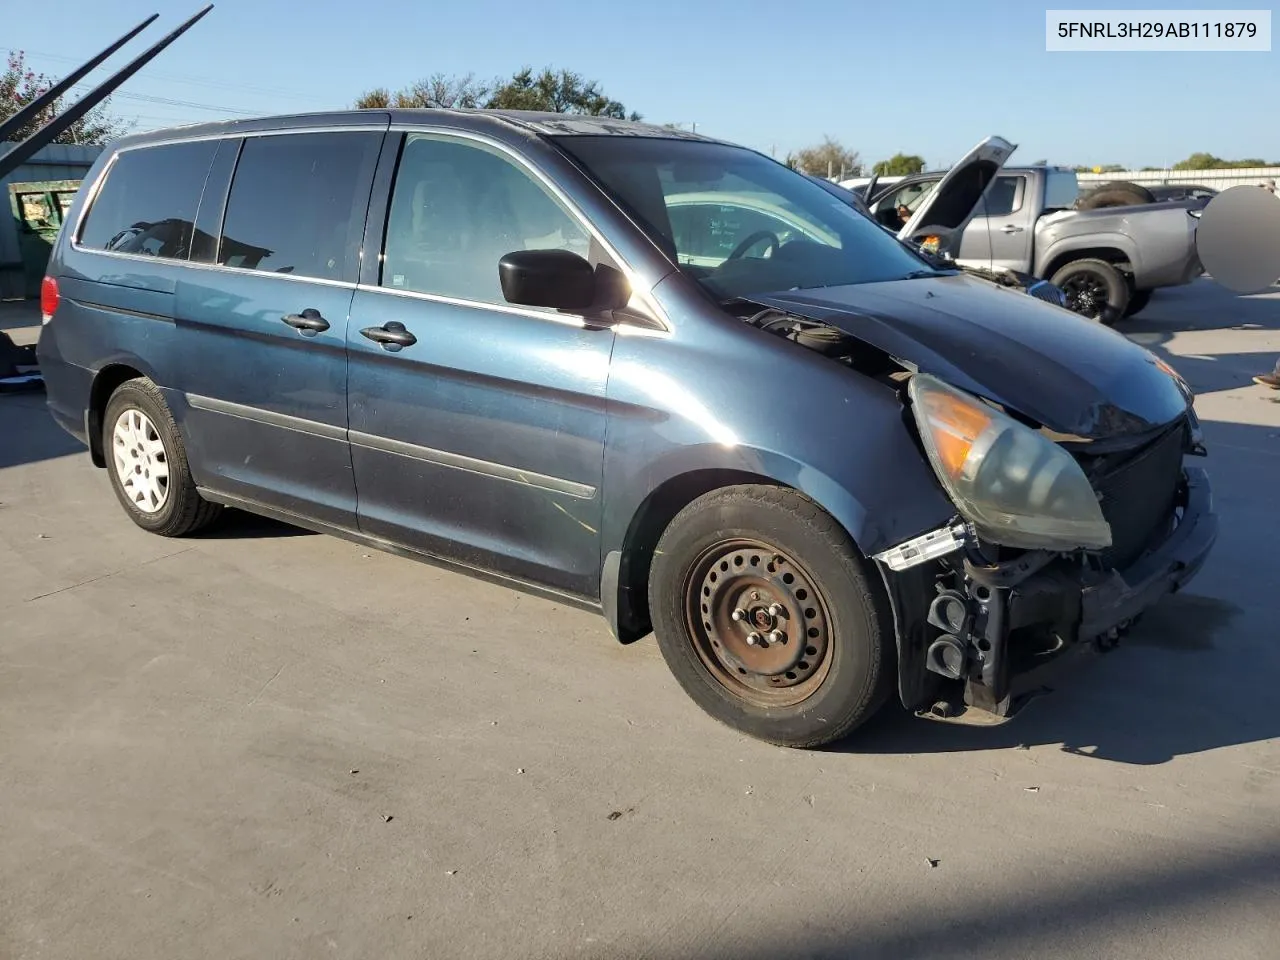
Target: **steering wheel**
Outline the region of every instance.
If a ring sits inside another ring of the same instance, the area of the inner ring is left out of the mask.
[[[734,248],[727,259],[732,260],[740,259],[754,246],[763,240],[769,240],[771,249],[776,252],[780,245],[780,241],[776,234],[768,230],[758,230],[747,237]]]

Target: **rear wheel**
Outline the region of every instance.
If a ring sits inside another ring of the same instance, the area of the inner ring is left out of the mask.
[[[200,497],[190,473],[182,440],[168,408],[155,384],[145,377],[124,382],[109,398],[103,418],[103,448],[113,489],[125,510],[137,525],[156,534],[173,537],[186,535],[208,525],[221,512],[221,507]]]
[[[1149,304],[1153,291],[1151,290],[1132,291],[1129,301],[1128,306],[1125,313],[1125,317],[1133,316],[1140,312]]]
[[[711,492],[690,504],[669,525],[655,551],[650,578],[651,613],[661,653],[681,686],[708,714],[753,737],[786,746],[813,747],[840,739],[869,717],[886,698],[891,665],[891,624],[883,595],[853,542],[833,518],[800,493],[770,486],[739,486]]]
[[[1115,266],[1105,261],[1096,259],[1083,259],[1063,265],[1051,278],[1051,283],[1063,290],[1068,308],[1088,318],[1111,326],[1125,316],[1130,300],[1130,288],[1125,278]]]

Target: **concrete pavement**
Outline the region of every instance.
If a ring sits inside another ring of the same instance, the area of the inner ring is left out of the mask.
[[[1168,358],[1197,388],[1223,530],[1215,555],[1188,593],[1166,601],[1119,651],[1088,663],[1015,723],[981,731],[913,720],[891,709],[829,753],[790,752],[747,740],[701,715],[669,676],[651,638],[620,648],[596,617],[335,540],[243,516],[198,539],[166,541],[136,530],[116,504],[105,475],[47,419],[41,395],[0,396],[0,958],[404,958],[573,957],[738,960],[808,957],[1138,958],[1245,960],[1275,956],[1280,936],[1280,711],[1275,710],[1280,651],[1276,486],[1280,462],[1280,396],[1249,383],[1280,355],[1280,295],[1236,299],[1204,280],[1189,289],[1161,292],[1127,332]]]

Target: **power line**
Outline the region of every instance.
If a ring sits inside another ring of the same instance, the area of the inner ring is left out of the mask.
[[[220,105],[208,104],[153,95],[124,92],[115,92],[111,97],[183,108],[235,114],[246,116],[256,115],[257,111]],[[82,92],[93,88],[86,85],[77,85],[70,89]]]
[[[299,100],[314,103],[320,102],[318,98],[294,93],[283,92],[275,89],[249,85],[237,84],[178,74],[157,73],[149,72],[145,75],[149,78],[226,90],[234,90],[285,99]],[[32,56],[59,62],[80,63],[83,59],[27,49],[23,52]]]

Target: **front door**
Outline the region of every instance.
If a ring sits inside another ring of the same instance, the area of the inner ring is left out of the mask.
[[[997,178],[984,197],[984,205],[967,228],[966,235],[980,232],[986,239],[989,246],[991,269],[1025,271],[1029,268],[1032,237],[1029,231],[1034,222],[1025,209],[1030,200],[1028,196],[1028,177],[1020,175],[1004,175]]]
[[[445,135],[410,133],[404,139],[391,192],[381,267],[356,292],[348,334],[350,439],[362,531],[429,554],[576,595],[592,596],[598,588],[602,466],[606,424],[605,395],[614,334],[611,328],[588,326],[580,316],[508,305],[500,292],[498,261],[505,253],[526,249],[567,249],[598,263],[603,259],[579,217],[556,199],[519,158],[494,145]],[[381,224],[370,224],[370,237],[382,237]]]
[[[201,203],[193,263],[178,286],[177,311],[183,367],[184,425],[196,482],[220,492],[352,529],[355,525],[355,489],[346,434],[346,333],[372,179],[384,133],[368,129],[258,136],[222,142],[209,179],[233,175],[229,195],[212,184]]]

